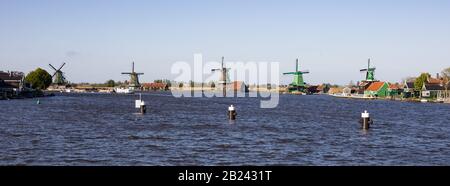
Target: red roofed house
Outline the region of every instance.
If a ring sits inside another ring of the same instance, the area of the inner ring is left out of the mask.
[[[364,96],[367,97],[386,97],[388,94],[388,90],[389,84],[385,82],[373,82],[364,92]]]
[[[231,87],[232,91],[239,92],[248,92],[248,85],[247,87],[243,81],[235,81],[231,83]]]
[[[388,91],[388,95],[392,98],[399,97],[403,91],[403,90],[399,84],[389,84]]]
[[[143,86],[143,90],[168,90],[169,88],[168,84],[164,83],[144,83]]]

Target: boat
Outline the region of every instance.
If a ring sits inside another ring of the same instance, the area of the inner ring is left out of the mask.
[[[297,95],[305,95],[307,94],[300,91],[291,91],[290,94]]]
[[[114,89],[115,93],[122,94],[133,94],[134,92],[135,91],[129,88],[116,88]]]
[[[428,101],[427,99],[421,99],[420,102],[425,103],[429,102]]]

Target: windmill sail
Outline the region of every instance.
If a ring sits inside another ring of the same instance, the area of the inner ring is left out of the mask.
[[[367,68],[363,69],[360,69],[360,72],[366,72],[365,81],[375,81],[374,73],[376,69],[375,67],[371,68],[370,65],[370,57],[368,60],[368,64]]]
[[[64,74],[61,69],[65,66],[66,63],[63,63],[57,70],[53,65],[49,64],[50,67],[55,71],[52,76],[53,80],[53,84],[60,85],[68,84],[67,83],[66,79],[64,75]]]

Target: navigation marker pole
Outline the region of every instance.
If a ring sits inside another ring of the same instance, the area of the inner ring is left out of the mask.
[[[139,96],[139,100],[135,100],[135,108],[136,108],[140,109],[140,113],[142,114],[145,114],[146,112],[146,105],[144,101],[142,100],[142,96],[140,92]]]

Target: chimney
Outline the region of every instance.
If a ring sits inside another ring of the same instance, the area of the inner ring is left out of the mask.
[[[438,72],[436,75],[437,80],[438,79],[440,79],[440,76]]]

